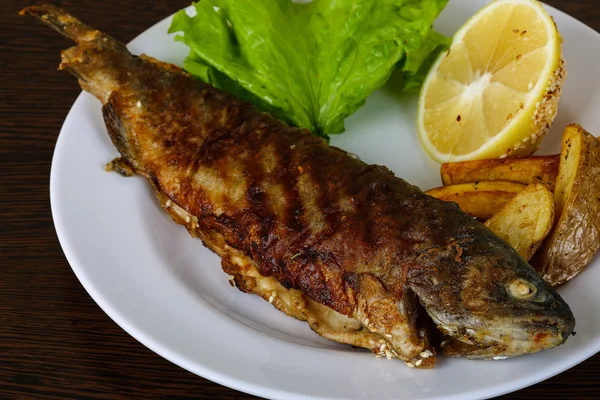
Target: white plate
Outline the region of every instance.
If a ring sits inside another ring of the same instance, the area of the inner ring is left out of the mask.
[[[578,278],[561,288],[560,292],[571,306],[577,320],[577,335],[555,350],[504,361],[474,361],[442,358],[434,370],[410,370],[402,362],[374,358],[371,354],[327,341],[313,333],[307,325],[286,316],[258,297],[241,293],[229,286],[227,276],[221,271],[219,259],[160,210],[148,184],[138,177],[124,179],[117,174],[104,172],[103,165],[117,154],[106,133],[99,101],[84,92],[76,101],[65,122],[55,150],[51,178],[51,200],[54,220],[61,245],[75,273],[93,298],[112,319],[143,344],[172,362],[194,373],[238,390],[270,398],[304,399],[325,397],[339,399],[471,399],[492,397],[528,386],[568,369],[600,350],[600,320],[596,305],[600,303],[600,266],[592,265]],[[355,153],[367,162],[387,165],[400,176],[424,189],[439,185],[438,165],[428,159],[420,148],[415,129],[416,98],[399,95],[388,87],[372,95],[365,106],[347,121],[347,132],[332,139],[333,144]],[[592,132],[600,133],[600,87],[595,66],[600,64],[600,36],[576,20],[554,9],[550,9],[565,39],[564,50],[570,74],[567,80],[556,124],[545,144],[545,152],[558,150],[562,128],[569,122],[578,122]],[[134,53],[145,52],[162,60],[181,64],[187,50],[166,34],[170,21],[169,17],[146,31],[129,45]],[[455,0],[449,4],[435,25],[444,34],[451,34],[487,1],[481,0]]]

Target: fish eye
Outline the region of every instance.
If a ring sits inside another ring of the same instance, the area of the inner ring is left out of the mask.
[[[511,296],[517,299],[523,300],[531,298],[536,294],[537,290],[535,286],[529,282],[521,278],[516,278],[511,281],[508,286],[509,292]]]

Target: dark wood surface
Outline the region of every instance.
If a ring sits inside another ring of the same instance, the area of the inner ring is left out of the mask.
[[[164,398],[175,399],[202,398],[244,399],[253,397],[224,387],[187,372],[150,351],[127,334],[94,303],[73,274],[59,245],[52,222],[49,198],[49,175],[53,150],[62,122],[80,90],[75,80],[66,73],[56,71],[60,51],[68,46],[69,42],[33,19],[17,16],[19,9],[34,3],[29,1],[3,0],[0,9],[0,299],[0,399],[145,399]],[[156,22],[188,4],[188,0],[106,1],[69,1],[57,3],[95,27],[127,42]],[[600,399],[597,382],[600,371],[600,355],[596,355],[573,369],[534,386],[503,397],[507,399]],[[600,31],[600,3],[595,0],[550,0],[550,4],[574,16],[595,29]]]

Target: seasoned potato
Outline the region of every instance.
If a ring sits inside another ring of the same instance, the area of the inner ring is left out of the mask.
[[[554,196],[556,218],[553,229],[532,261],[532,265],[537,269],[546,281],[555,286],[565,283],[581,272],[584,267],[588,265],[600,247],[600,142],[578,125],[569,125],[563,135],[559,169]]]
[[[547,185],[550,190],[554,191],[555,182],[558,173],[559,155],[551,155],[547,156],[537,156],[521,157],[498,159],[491,159],[457,162],[451,162],[442,164],[440,171],[443,184],[446,185],[471,182],[484,181],[494,181],[499,180],[519,182],[524,184],[539,183]]]
[[[554,220],[554,204],[553,195],[545,185],[537,183],[529,185],[504,205],[502,209],[485,222],[486,226],[514,248],[524,259],[529,260],[542,243],[551,230]]]
[[[526,186],[522,184],[514,182],[498,181],[481,181],[481,182],[457,184],[453,185],[443,186],[426,191],[425,193],[431,196],[447,201],[456,202],[462,210],[476,218],[482,220],[486,220],[495,214],[510,200],[518,193],[522,191]]]

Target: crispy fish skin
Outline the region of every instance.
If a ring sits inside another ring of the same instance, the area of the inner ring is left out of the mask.
[[[103,102],[103,113],[109,135],[122,157],[120,162],[150,181],[165,211],[221,256],[224,270],[234,276],[235,283],[241,290],[260,295],[291,316],[307,321],[316,332],[333,340],[365,347],[380,355],[399,358],[416,367],[431,367],[435,362],[435,351],[418,321],[419,302],[441,332],[450,338],[443,351],[450,355],[485,358],[514,356],[546,349],[563,343],[574,329],[574,317],[566,304],[513,249],[454,205],[425,195],[420,189],[395,176],[385,167],[367,164],[301,129],[292,128],[264,113],[189,76],[179,68],[145,56],[133,57],[120,42],[92,29],[53,6],[39,6],[22,11],[36,16],[79,44],[63,52],[61,67],[75,75],[83,88]],[[320,317],[332,313],[340,324]]]

